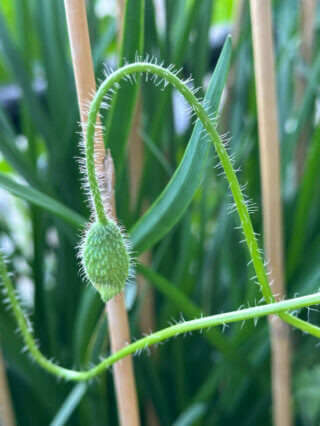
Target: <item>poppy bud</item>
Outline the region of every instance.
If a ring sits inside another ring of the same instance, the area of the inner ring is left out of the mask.
[[[108,220],[108,223],[104,224],[97,222],[93,223],[87,232],[83,241],[82,256],[84,269],[87,276],[90,281],[99,292],[103,301],[106,302],[118,293],[124,288],[129,272],[130,259],[124,238],[119,227],[115,222]]]

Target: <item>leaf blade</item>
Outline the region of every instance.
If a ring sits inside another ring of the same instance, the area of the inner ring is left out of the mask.
[[[20,184],[16,182],[11,178],[4,174],[5,173],[0,172],[0,187],[6,190],[12,194],[29,202],[40,207],[61,218],[75,227],[82,227],[87,220],[79,214],[61,203],[53,198],[32,187]]]
[[[112,107],[108,115],[106,127],[107,144],[111,150],[116,172],[120,175],[124,159],[125,150],[131,126],[136,103],[139,85],[132,85],[128,82],[123,82],[122,87],[115,95],[112,102]],[[143,51],[144,33],[144,0],[127,0],[125,9],[124,26],[122,37],[121,51],[119,57],[119,65],[123,65],[125,61],[134,61],[137,53],[141,55]]]
[[[160,195],[138,222],[133,226],[130,232],[132,245],[136,251],[141,252],[149,248],[167,233],[178,221],[190,203],[196,190],[197,189],[206,166],[206,161],[209,149],[209,144],[202,135],[203,126],[198,119],[193,131],[182,160],[172,178],[166,187]],[[210,102],[212,110],[216,111],[219,105],[223,89],[226,79],[231,57],[231,38],[229,37],[226,41],[215,70],[205,97],[205,102]]]

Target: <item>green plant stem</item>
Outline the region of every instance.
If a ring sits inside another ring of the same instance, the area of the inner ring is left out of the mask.
[[[127,65],[110,74],[98,90],[91,104],[88,117],[87,128],[86,156],[88,178],[98,219],[102,224],[108,221],[103,205],[95,170],[94,153],[94,145],[95,127],[100,106],[109,89],[131,74],[151,73],[172,84],[185,98],[189,103],[207,131],[217,152],[226,175],[235,203],[257,277],[259,283],[267,305],[256,307],[234,312],[206,317],[177,324],[143,338],[125,347],[110,356],[88,371],[74,371],[59,366],[46,358],[39,350],[31,332],[31,326],[26,319],[15,295],[14,288],[8,274],[4,260],[0,254],[0,273],[12,308],[25,342],[31,353],[39,364],[48,371],[66,379],[78,381],[91,379],[119,360],[128,355],[174,336],[196,330],[238,321],[242,321],[270,314],[277,314],[290,324],[320,338],[320,328],[299,319],[287,313],[287,309],[295,309],[320,303],[320,293],[291,300],[276,303],[271,291],[263,262],[244,198],[234,170],[224,145],[203,106],[188,87],[174,73],[155,64],[139,62]]]
[[[87,137],[86,150],[88,177],[98,215],[105,215],[98,184],[95,173],[94,160],[94,143],[95,125],[100,107],[104,99],[108,92],[114,85],[117,86],[121,80],[127,78],[133,74],[149,73],[155,75],[168,82],[180,92],[191,106],[210,136],[221,163],[230,187],[238,213],[241,225],[260,287],[266,303],[271,303],[275,301],[274,297],[271,290],[261,254],[255,235],[247,206],[238,181],[237,177],[226,149],[215,127],[215,125],[208,115],[201,103],[183,81],[172,72],[158,65],[146,62],[138,62],[123,66],[109,75],[99,88],[91,104],[88,116],[87,129]],[[285,321],[294,326],[303,330],[309,327],[307,323],[286,313],[278,315]]]
[[[86,147],[86,168],[87,176],[89,183],[96,215],[98,219],[101,224],[107,224],[108,220],[105,211],[101,195],[99,186],[96,175],[96,171],[94,154],[95,138],[95,123],[89,123],[89,119],[88,117],[86,136],[87,140]],[[97,112],[95,115],[97,120]]]
[[[94,159],[94,143],[95,125],[100,106],[108,92],[112,87],[128,76],[134,74],[147,73],[154,74],[173,85],[184,97],[191,106],[210,136],[226,175],[238,212],[241,224],[247,243],[259,283],[262,287],[262,291],[267,303],[273,302],[274,298],[271,291],[266,273],[245,201],[237,177],[227,153],[226,149],[217,132],[214,124],[210,119],[203,106],[188,87],[172,72],[155,64],[141,62],[127,65],[120,68],[108,76],[106,80],[100,86],[91,104],[88,116],[86,152],[88,177],[97,213],[103,208],[99,187],[96,177]]]
[[[96,376],[104,371],[116,362],[130,354],[143,350],[162,341],[166,340],[172,337],[194,331],[235,322],[258,318],[267,315],[284,313],[289,310],[302,308],[313,305],[320,304],[320,292],[306,296],[296,298],[283,301],[222,314],[209,316],[189,321],[181,322],[164,329],[158,331],[134,342],[111,355],[89,370],[85,371],[77,371],[64,368],[54,363],[48,359],[42,354],[37,345],[32,334],[31,327],[24,314],[19,304],[2,255],[0,253],[0,274],[13,311],[23,338],[30,352],[39,365],[48,371],[58,376],[67,380],[80,381],[93,379]],[[306,323],[305,331],[315,335],[320,338],[320,329],[312,324]]]
[[[225,324],[253,319],[268,315],[277,314],[284,312],[314,305],[320,304],[320,292],[297,298],[265,305],[253,307],[228,313],[209,316],[189,321],[182,322],[158,331],[150,335],[140,339],[108,357],[95,367],[87,372],[78,372],[78,375],[87,374],[88,376],[84,378],[79,378],[80,380],[92,378],[119,360],[130,354],[134,353],[139,350],[151,346],[174,336],[201,329]],[[309,333],[312,329],[315,335],[320,339],[320,329],[306,322],[307,326],[304,331]]]

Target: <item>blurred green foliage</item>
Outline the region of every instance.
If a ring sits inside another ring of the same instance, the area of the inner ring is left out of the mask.
[[[81,188],[79,169],[76,159],[79,155],[79,117],[62,0],[17,0],[2,2],[0,8],[0,99],[5,99],[3,88],[14,84],[10,94],[19,93],[14,102],[2,102],[0,112],[0,186],[26,202],[16,201],[1,191],[0,241],[11,262],[17,288],[28,310],[43,352],[68,367],[88,366],[109,352],[106,320],[99,297],[81,282],[76,251],[82,224],[89,215]],[[146,410],[151,403],[161,425],[222,425],[270,425],[271,418],[270,350],[267,323],[263,319],[256,324],[235,325],[225,330],[214,330],[206,335],[196,334],[168,342],[151,354],[134,358],[135,371],[142,423],[147,425]],[[140,269],[155,288],[155,328],[161,328],[174,319],[231,310],[243,304],[256,304],[260,299],[259,289],[249,280],[253,274],[242,239],[235,214],[227,214],[230,197],[225,180],[217,175],[215,158],[210,150],[204,175],[191,203],[179,221],[152,242],[150,269]],[[319,289],[320,265],[319,166],[320,134],[317,108],[320,73],[320,52],[316,48],[310,65],[303,62],[299,48],[301,36],[299,0],[273,1],[274,36],[276,56],[282,162],[281,166],[288,298]],[[128,0],[123,46],[119,49],[116,39],[117,19],[105,0],[89,0],[87,9],[96,78],[103,78],[104,62],[116,66],[124,59],[133,60],[136,52],[156,57],[167,65],[173,63],[194,76],[196,85],[204,87],[213,71],[225,32],[234,31],[237,1],[200,0],[164,0],[162,14],[153,1]],[[133,114],[138,97],[138,86],[123,86],[114,100],[112,112],[105,115],[105,123],[112,136],[109,144],[116,161],[117,183],[116,191],[118,216],[126,228],[134,229],[146,205],[156,200],[180,162],[192,131],[192,122],[182,115],[173,90],[162,91],[143,80],[141,84],[141,122],[138,129],[144,142],[145,155],[137,201],[134,205],[130,199],[130,179],[127,144]],[[77,385],[59,382],[41,370],[22,353],[22,344],[12,315],[0,304],[0,333],[17,423],[23,425],[65,424],[76,425],[117,424],[112,375],[106,372],[97,382]],[[262,230],[256,107],[249,10],[245,1],[238,41],[234,46],[229,79],[220,110],[219,128],[222,132],[230,131],[230,145],[242,170],[238,175],[242,184],[247,183],[247,193],[260,207],[253,219],[256,232]],[[297,425],[319,425],[319,349],[314,338],[294,331],[292,335],[293,407]],[[140,337],[139,317],[146,292],[135,293],[135,284],[127,292],[132,337]],[[296,149],[307,125],[306,163],[301,181],[297,178]],[[297,80],[302,75],[307,86],[299,100],[297,93]],[[319,324],[319,312],[303,311],[302,315]],[[319,13],[318,9],[315,18],[315,47],[319,41]]]

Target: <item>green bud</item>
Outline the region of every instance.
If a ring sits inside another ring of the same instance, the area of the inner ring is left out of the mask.
[[[83,244],[82,254],[84,269],[88,278],[101,295],[103,301],[106,302],[118,293],[124,288],[126,280],[129,274],[129,268],[130,260],[128,252],[121,230],[115,222],[109,220],[107,224],[103,224],[99,222],[94,222],[86,235]]]

